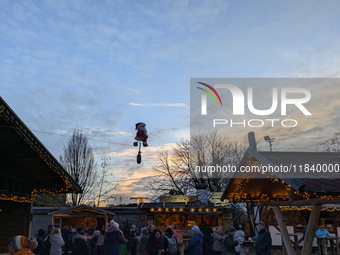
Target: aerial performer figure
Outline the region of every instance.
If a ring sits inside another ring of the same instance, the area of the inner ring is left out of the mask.
[[[137,131],[135,139],[136,141],[132,144],[136,147],[137,147],[139,143],[139,149],[137,157],[137,163],[140,164],[141,162],[141,143],[143,143],[143,146],[146,147],[148,146],[147,141],[148,137],[146,127],[145,129],[146,124],[142,122],[140,122],[135,125]]]
[[[142,122],[140,122],[136,124],[136,129],[137,131],[136,136],[135,138],[136,142],[134,142],[134,146],[136,147],[138,146],[138,142],[137,141],[139,141],[143,142],[143,146],[146,147],[148,146],[147,141],[148,137],[146,127],[145,129],[146,124]]]

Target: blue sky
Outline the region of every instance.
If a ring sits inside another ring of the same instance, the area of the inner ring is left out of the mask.
[[[340,55],[340,1],[220,1],[216,0],[202,1],[51,1],[20,1],[0,0],[0,94],[18,115],[52,153],[57,159],[62,152],[62,148],[75,128],[81,129],[90,139],[98,158],[106,155],[113,158],[110,167],[116,181],[120,182],[120,192],[127,203],[131,196],[143,195],[143,186],[150,175],[156,154],[189,135],[190,77],[339,77]],[[134,123],[144,121],[150,134],[150,147],[143,151],[143,165],[135,164],[136,149],[131,146],[134,138]],[[60,135],[48,134],[36,131],[55,133]]]

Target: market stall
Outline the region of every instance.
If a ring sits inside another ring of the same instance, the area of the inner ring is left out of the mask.
[[[207,221],[212,228],[219,226],[225,231],[233,222],[233,215],[236,210],[232,208],[230,203],[222,204],[217,205],[209,201],[210,202],[204,204],[197,201],[197,196],[167,196],[165,197],[160,197],[160,203],[145,203],[140,206],[141,210],[145,211],[146,215],[146,225],[155,225],[155,228],[159,229],[164,232],[168,226],[173,225],[176,232],[181,233],[186,236],[191,236],[191,228],[196,225],[200,227],[204,225]]]
[[[109,221],[113,219],[115,213],[109,211],[94,207],[86,205],[78,205],[49,213],[48,215],[52,215],[52,224],[56,227],[61,229],[65,226],[69,226],[70,229],[74,228],[78,228],[80,227],[90,236],[95,229],[99,229],[104,232],[107,227]]]
[[[305,223],[298,223],[302,226],[297,226],[300,232],[303,225],[306,226],[306,230],[301,254],[310,254],[316,230],[318,226],[322,221],[322,209],[325,204],[340,204],[340,179],[330,178],[324,174],[312,178],[308,175],[301,174],[301,178],[297,178],[281,172],[277,172],[265,174],[259,173],[260,177],[253,174],[248,175],[238,171],[232,177],[227,185],[221,198],[222,201],[226,198],[236,202],[248,202],[256,204],[260,207],[265,207],[268,213],[268,208],[271,207],[274,216],[266,222],[268,228],[270,221],[274,221],[272,225],[276,224],[288,254],[294,254],[299,251],[294,249],[292,241],[289,235],[295,230],[289,227],[282,212],[282,206],[311,206],[309,217],[305,219]],[[284,166],[288,167],[295,164],[311,168],[315,164],[335,164],[339,162],[340,156],[338,153],[299,152],[258,152],[254,132],[248,133],[249,142],[249,146],[237,169],[251,169],[260,166]],[[327,224],[334,224],[326,221],[330,220],[324,217],[323,221]]]

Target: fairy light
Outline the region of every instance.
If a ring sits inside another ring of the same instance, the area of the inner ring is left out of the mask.
[[[14,129],[22,138],[24,142],[28,145],[31,150],[37,153],[40,159],[44,161],[48,168],[58,175],[64,182],[66,187],[57,189],[53,188],[49,189],[34,189],[27,195],[20,195],[9,193],[4,193],[0,194],[0,200],[6,200],[10,201],[19,202],[32,203],[35,198],[35,194],[45,194],[76,193],[80,193],[81,189],[79,186],[70,176],[59,164],[45,149],[25,125],[20,122],[14,114],[13,115],[9,109],[5,113],[3,106],[0,106],[0,113],[2,116]]]

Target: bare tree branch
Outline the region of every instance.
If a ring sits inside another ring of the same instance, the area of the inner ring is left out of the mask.
[[[195,134],[191,136],[191,140],[182,140],[174,147],[171,156],[168,151],[158,153],[157,163],[153,168],[153,173],[156,177],[148,183],[146,189],[153,200],[157,199],[161,195],[175,194],[176,195],[188,195],[195,194],[195,185],[203,181],[208,183],[210,189],[214,189],[221,190],[224,186],[229,175],[225,173],[218,173],[200,172],[196,171],[196,167],[216,166],[217,165],[221,166],[226,165],[236,166],[243,156],[246,149],[246,144],[232,141],[225,136],[220,135],[216,130],[205,133]]]
[[[75,180],[79,184],[83,191],[83,193],[79,194],[73,194],[69,195],[70,199],[68,203],[69,205],[73,206],[85,203],[92,199],[94,192],[94,184],[96,180],[96,170],[93,151],[92,147],[88,143],[87,137],[82,134],[79,130],[75,130],[72,136],[66,146],[64,146],[63,151],[64,151],[63,156],[60,156],[60,161],[66,170]]]

